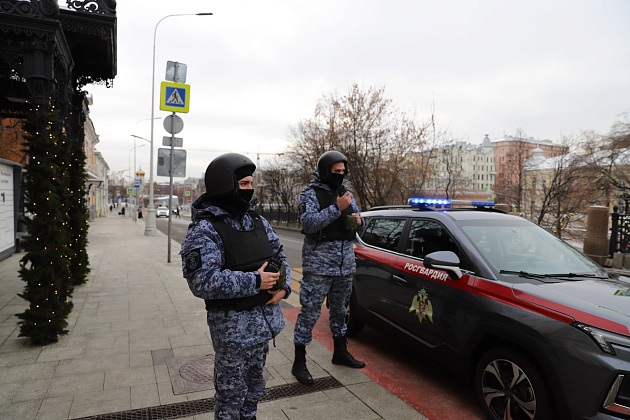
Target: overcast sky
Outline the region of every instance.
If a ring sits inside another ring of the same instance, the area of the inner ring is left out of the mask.
[[[400,111],[415,113],[417,121],[426,121],[434,111],[439,128],[472,143],[480,143],[486,133],[493,139],[515,134],[520,128],[531,137],[559,142],[562,136],[575,136],[587,129],[605,133],[619,116],[630,111],[630,1],[626,0],[361,0],[220,0],[118,0],[117,73],[112,89],[90,84],[84,88],[94,96],[90,116],[101,139],[98,146],[113,173],[133,167],[133,134],[150,139],[153,34],[159,20],[170,14],[212,12],[214,16],[181,16],[165,18],[157,27],[155,71],[155,117],[154,135],[156,155],[165,134],[163,119],[170,113],[159,110],[159,84],[164,80],[167,60],[188,64],[187,83],[191,86],[190,113],[179,113],[184,122],[183,141],[188,154],[186,176],[200,177],[210,161],[222,152],[244,152],[255,162],[259,150],[262,163],[274,153],[282,153],[288,143],[289,127],[312,115],[318,99],[333,92],[344,94],[354,82],[363,88],[385,87],[385,94]],[[136,166],[149,173],[149,143],[137,140]],[[169,178],[155,177],[160,182]]]

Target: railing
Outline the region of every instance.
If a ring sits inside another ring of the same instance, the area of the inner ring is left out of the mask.
[[[618,213],[618,206],[615,205],[613,208],[611,230],[609,250],[611,258],[615,252],[626,253],[626,254],[630,253],[630,214],[622,214]]]
[[[296,210],[288,206],[278,205],[271,206],[267,205],[257,205],[255,209],[257,213],[264,217],[270,224],[279,226],[290,227],[300,229],[301,225],[298,218],[298,214]]]

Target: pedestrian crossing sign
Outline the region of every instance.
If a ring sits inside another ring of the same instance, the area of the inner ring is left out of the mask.
[[[189,112],[190,85],[170,82],[161,82],[160,110],[185,113]]]

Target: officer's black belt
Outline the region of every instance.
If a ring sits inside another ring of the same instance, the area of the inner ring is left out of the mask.
[[[214,310],[226,310],[224,311],[234,310],[238,312],[251,309],[266,304],[273,296],[264,290],[253,296],[241,298],[237,298],[205,300],[205,306],[207,311]]]

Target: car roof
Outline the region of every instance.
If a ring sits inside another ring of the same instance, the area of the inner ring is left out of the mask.
[[[412,218],[417,217],[442,218],[440,215],[447,216],[456,221],[471,220],[507,220],[516,218],[523,219],[518,216],[505,214],[506,213],[486,210],[462,209],[445,209],[423,210],[408,208],[392,208],[388,209],[376,209],[360,213],[364,217],[397,217]]]

